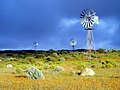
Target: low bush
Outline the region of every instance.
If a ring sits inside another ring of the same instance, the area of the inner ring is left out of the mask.
[[[57,60],[53,57],[48,56],[46,59],[48,61],[52,61],[53,62]]]
[[[108,68],[110,68],[115,67],[111,64],[110,63],[106,64],[107,69]]]
[[[36,60],[34,57],[27,57],[26,60],[30,62],[29,63],[33,64],[34,62],[35,64]]]
[[[87,66],[85,62],[79,62],[77,66],[77,69],[83,69],[87,67]]]
[[[106,68],[116,67],[117,65],[117,63],[113,60],[108,60],[100,62],[102,63],[102,67],[105,67],[103,68],[108,67]]]
[[[54,71],[60,72],[64,71],[64,68],[60,66],[56,66],[55,68],[54,66]]]
[[[117,65],[117,63],[113,60],[106,60],[106,62],[105,60],[106,64],[110,64],[114,66],[115,68]]]
[[[34,63],[34,65],[39,66],[44,66],[44,63],[42,61],[38,61]]]
[[[27,68],[26,73],[28,78],[35,79],[39,79],[37,78],[44,79],[45,78],[41,70],[40,70],[35,67],[29,67],[31,68]]]
[[[43,67],[45,70],[49,69],[50,67],[50,65],[46,63],[45,63]]]
[[[35,58],[42,58],[47,57],[43,54],[36,54]]]
[[[103,48],[99,48],[97,51],[100,53],[105,53],[105,50]]]
[[[58,60],[61,61],[65,61],[65,59],[66,58],[62,57]]]
[[[16,74],[23,75],[24,74],[24,70],[23,69],[19,67],[20,68],[16,68]]]
[[[52,55],[53,57],[57,57],[59,55],[57,53],[53,53]]]

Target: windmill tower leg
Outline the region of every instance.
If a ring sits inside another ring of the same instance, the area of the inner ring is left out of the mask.
[[[96,50],[94,39],[94,36],[92,31],[91,30],[91,34],[92,46],[92,50],[94,50],[95,59],[97,59]]]
[[[75,46],[73,44],[72,49],[73,47],[73,52],[75,50]]]
[[[86,45],[86,48],[88,53],[88,57],[86,58],[91,59],[91,52],[93,48],[94,50],[93,46],[94,38],[92,33],[91,30],[87,30]]]

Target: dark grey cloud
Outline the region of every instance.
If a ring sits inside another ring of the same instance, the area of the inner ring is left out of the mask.
[[[78,42],[76,48],[85,48],[85,44],[86,32],[82,26],[79,21],[79,15],[81,11],[85,8],[90,8],[96,11],[98,16],[100,20],[100,24],[94,26],[95,29],[94,34],[97,48],[103,47],[104,48],[112,48],[110,47],[120,48],[120,40],[119,36],[120,32],[119,28],[120,26],[120,18],[119,20],[120,13],[119,11],[120,7],[119,5],[120,1],[118,0],[67,0],[1,0],[0,3],[0,32],[1,30],[0,37],[0,49],[31,49],[33,48],[32,43],[35,41],[39,42],[39,44],[38,48],[41,49],[51,49],[49,48],[58,49],[70,49],[69,40],[72,38],[76,38]]]

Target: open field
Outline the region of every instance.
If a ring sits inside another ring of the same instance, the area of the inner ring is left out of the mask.
[[[100,53],[96,52],[96,54],[94,54],[92,53],[91,57],[93,58],[90,60],[86,60],[86,55],[85,53],[74,51],[76,52],[69,52],[63,51],[65,52],[59,52],[52,51],[48,52],[44,52],[40,53],[38,52],[34,54],[35,53],[21,53],[17,54],[13,53],[3,53],[1,54],[0,69],[0,90],[120,90],[120,52],[114,52]],[[25,72],[26,68],[31,66],[34,66],[41,70],[42,70],[43,74],[44,74],[45,78],[44,80],[38,79],[33,80],[29,78],[26,77]],[[85,68],[89,68],[91,67],[94,71],[96,74],[93,76],[82,76],[75,73],[76,74],[71,74],[70,71],[71,69],[76,72]],[[64,68],[64,71],[60,72],[54,71],[54,69],[56,66],[60,66]],[[10,68],[6,68],[7,63],[8,64],[12,64],[14,66]]]

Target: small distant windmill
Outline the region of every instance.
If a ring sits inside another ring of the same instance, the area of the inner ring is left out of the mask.
[[[36,51],[38,44],[38,42],[33,42],[34,50]]]
[[[81,23],[85,29],[86,31],[87,29],[86,43],[86,49],[91,53],[92,48],[94,51],[95,47],[94,42],[94,37],[92,31],[93,30],[95,29],[91,27],[95,24],[96,24],[100,23],[98,21],[98,16],[96,16],[96,12],[92,11],[94,10],[89,9],[85,9],[81,12],[80,17],[80,21]],[[91,59],[91,56],[90,57]]]
[[[75,49],[75,45],[77,44],[77,40],[73,38],[71,39],[70,40],[70,44],[72,47],[74,51]]]

